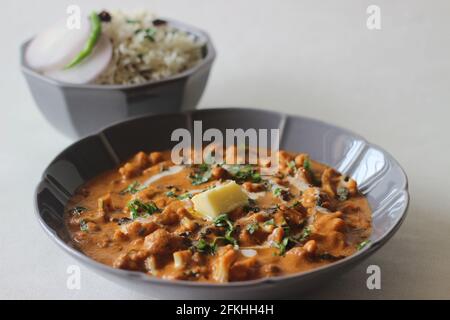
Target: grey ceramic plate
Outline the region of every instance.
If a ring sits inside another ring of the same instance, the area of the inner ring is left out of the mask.
[[[396,231],[405,217],[408,204],[407,178],[400,166],[387,152],[371,144],[361,137],[349,131],[316,120],[266,111],[247,109],[227,109],[202,110],[180,114],[148,116],[130,120],[111,126],[97,134],[85,138],[73,144],[54,159],[45,171],[36,191],[36,205],[38,218],[44,229],[57,244],[77,260],[85,264],[102,275],[121,285],[141,291],[150,297],[165,298],[203,298],[207,299],[222,298],[257,298],[298,297],[301,292],[316,286],[320,286],[328,279],[340,275],[381,247]],[[116,269],[96,262],[75,249],[69,238],[63,222],[63,210],[66,203],[77,187],[102,172],[113,168],[139,150],[161,150],[170,148],[176,143],[170,141],[171,132],[177,128],[186,128],[191,130],[193,120],[203,120],[203,130],[210,128],[222,129],[231,128],[281,129],[281,149],[306,152],[314,159],[332,166],[356,179],[363,193],[367,196],[373,211],[373,232],[370,245],[352,256],[321,268],[298,274],[222,285],[165,280],[151,277],[141,273]]]

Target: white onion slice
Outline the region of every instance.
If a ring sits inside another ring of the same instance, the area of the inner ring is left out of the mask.
[[[91,54],[80,63],[73,67],[68,69],[57,69],[44,72],[45,75],[54,79],[65,82],[77,84],[85,84],[92,81],[106,69],[112,57],[112,45],[109,39],[105,35],[101,35]]]
[[[88,20],[82,22],[79,29],[71,29],[67,28],[65,19],[64,19],[36,36],[30,43],[27,48],[25,55],[25,61],[31,68],[42,72],[50,70],[62,68],[74,58],[83,48],[89,37],[90,31],[90,25]]]

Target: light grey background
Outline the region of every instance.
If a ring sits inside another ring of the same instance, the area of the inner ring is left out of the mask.
[[[450,76],[450,2],[445,0],[375,0],[334,1],[200,0],[123,1],[41,1],[7,0],[0,3],[2,14],[0,25],[2,39],[0,81],[1,94],[0,139],[0,203],[1,213],[0,236],[0,298],[50,299],[106,298],[119,299],[144,298],[136,293],[116,285],[81,267],[81,290],[68,290],[66,268],[75,262],[52,243],[37,224],[33,210],[33,192],[43,170],[52,158],[71,142],[48,125],[36,108],[18,68],[18,44],[64,14],[68,4],[79,4],[86,14],[93,8],[149,8],[162,15],[187,22],[207,30],[212,36],[218,51],[218,57],[200,106],[238,106],[261,107],[317,118],[351,129],[391,152],[405,168],[410,180],[411,203],[408,217],[396,236],[376,254],[351,272],[306,297],[319,298],[450,298],[450,132],[449,128]],[[382,15],[382,30],[370,32],[366,27],[366,9],[369,4],[380,5]],[[369,291],[366,287],[366,267],[371,264],[380,265],[382,273],[382,290]]]

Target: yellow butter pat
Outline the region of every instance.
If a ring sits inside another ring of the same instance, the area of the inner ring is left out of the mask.
[[[196,211],[204,217],[209,219],[213,219],[220,215],[220,214],[227,213],[241,206],[248,204],[248,198],[246,193],[242,190],[240,186],[233,181],[227,183],[195,195],[192,199],[195,211]]]

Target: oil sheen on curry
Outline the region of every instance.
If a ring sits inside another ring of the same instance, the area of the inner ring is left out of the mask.
[[[268,162],[258,161],[259,165],[239,164],[223,164],[175,165],[170,159],[170,151],[146,153],[141,151],[117,169],[100,175],[79,188],[68,204],[66,210],[66,222],[72,238],[79,250],[99,262],[118,268],[143,272],[149,275],[169,279],[222,283],[247,280],[298,273],[332,263],[353,254],[367,244],[371,231],[371,210],[365,197],[358,191],[356,182],[332,168],[311,160],[307,154],[279,151],[279,167],[273,175],[261,175],[261,169]]]

